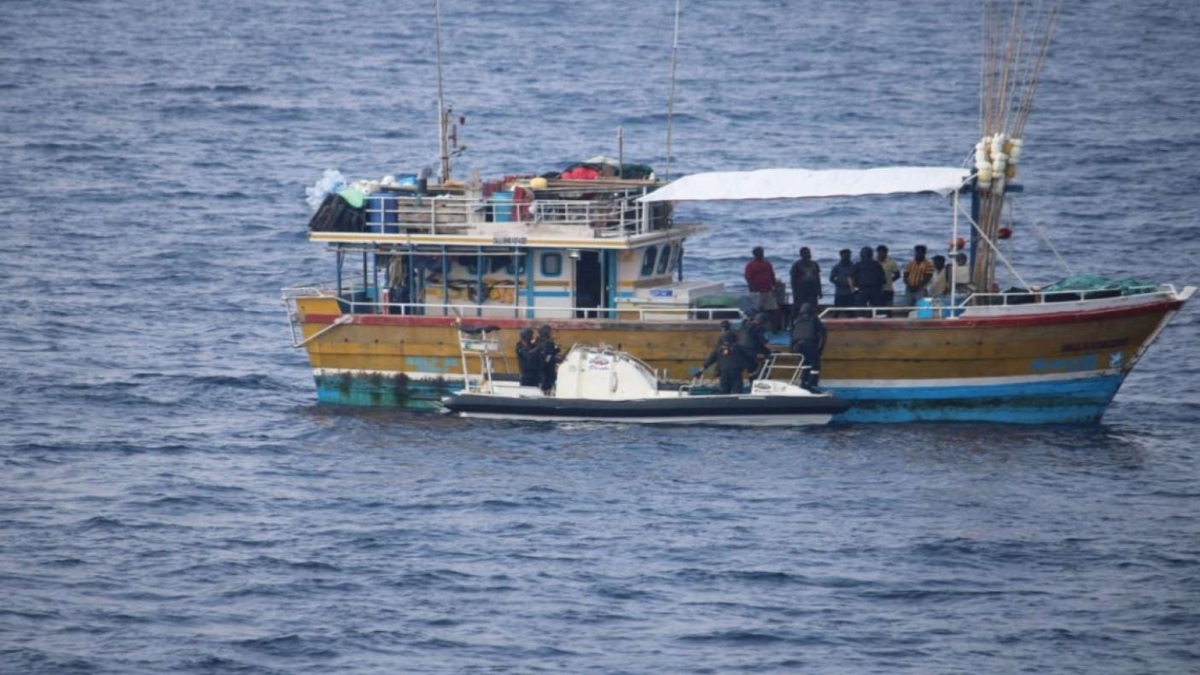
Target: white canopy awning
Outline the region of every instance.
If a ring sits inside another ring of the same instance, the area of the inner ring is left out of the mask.
[[[869,195],[935,193],[945,196],[960,188],[970,175],[967,169],[956,167],[883,167],[885,168],[816,170],[773,168],[742,172],[715,172],[695,174],[683,177],[641,198],[642,202],[793,199],[823,197],[848,197]]]

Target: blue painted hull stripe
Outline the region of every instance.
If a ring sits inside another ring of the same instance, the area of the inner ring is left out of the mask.
[[[1122,374],[1032,383],[968,386],[891,388],[873,387],[839,387],[830,389],[838,396],[853,403],[849,410],[835,417],[835,421],[885,423],[924,421],[976,421],[1025,424],[1072,423],[1092,423],[1101,418],[1123,380]],[[438,408],[441,398],[460,391],[462,382],[447,379],[421,380],[364,375],[327,374],[315,376],[320,403],[379,407]]]
[[[861,387],[847,386],[829,387],[835,394],[848,400],[906,401],[936,399],[1016,398],[1037,397],[1072,396],[1110,398],[1119,387],[1123,379],[1122,375],[1109,375],[1100,377],[1005,384],[901,387]]]

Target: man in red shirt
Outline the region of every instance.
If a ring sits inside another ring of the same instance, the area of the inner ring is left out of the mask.
[[[779,325],[780,321],[778,304],[776,300],[774,291],[775,283],[775,274],[772,264],[765,258],[764,249],[760,246],[756,246],[752,251],[753,258],[746,265],[744,271],[744,277],[751,293],[756,299],[756,308],[770,315],[772,325]]]

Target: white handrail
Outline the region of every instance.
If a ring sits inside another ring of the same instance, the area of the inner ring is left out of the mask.
[[[437,234],[439,229],[476,227],[503,228],[514,226],[555,226],[590,227],[600,232],[645,233],[649,219],[644,217],[654,206],[636,201],[641,192],[631,188],[624,191],[628,194],[601,199],[557,199],[550,197],[518,202],[453,195],[430,195],[411,192],[398,192],[379,199],[377,208],[368,208],[368,225],[374,234]]]

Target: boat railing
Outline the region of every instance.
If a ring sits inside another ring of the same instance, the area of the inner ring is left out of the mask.
[[[1175,295],[1175,288],[1169,284],[1145,284],[1132,286],[1117,286],[1088,289],[1032,289],[1025,291],[1011,291],[995,293],[972,293],[960,304],[963,306],[1004,306],[1099,300],[1116,297],[1161,294]]]
[[[367,199],[367,232],[383,234],[458,234],[469,229],[506,229],[514,225],[559,227],[590,228],[593,239],[634,235],[667,228],[670,224],[669,211],[661,205],[637,202],[639,192],[599,199],[545,199],[513,201],[511,197],[498,201],[494,195],[486,199],[455,195],[424,195],[375,193]]]
[[[299,348],[313,339],[316,335],[306,338],[303,335],[302,323],[299,316],[297,305],[298,299],[317,297],[336,297],[337,293],[322,282],[310,284],[305,284],[287,287],[282,290],[282,297],[287,313],[291,334],[293,348]],[[331,330],[332,324],[326,328]],[[317,334],[323,333],[325,328]]]
[[[407,302],[390,299],[385,290],[378,294],[375,288],[345,285],[339,290],[332,283],[295,286],[284,289],[284,299],[293,314],[295,300],[304,297],[336,298],[341,312],[356,315],[401,315],[448,316],[464,318],[569,319],[603,319],[654,322],[711,321],[717,317],[712,310],[692,307],[646,306],[624,302],[615,307],[583,307],[571,305],[530,305],[522,303],[505,303],[489,300],[485,303],[461,302]],[[952,303],[949,299],[935,299],[929,305],[872,307],[827,307],[819,315],[822,320],[914,318],[918,319],[951,318],[961,316],[969,308],[989,308],[1094,301],[1113,297],[1175,293],[1170,285],[1134,287],[1123,292],[1103,291],[1062,291],[1027,293],[976,293]]]
[[[687,307],[671,308],[620,307],[612,308],[507,304],[429,303],[378,302],[367,300],[351,301],[341,300],[339,304],[345,313],[435,316],[449,316],[463,318],[502,318],[563,320],[567,319],[618,320],[650,323],[663,322],[698,321],[710,322],[716,325],[717,321],[708,317],[711,312]]]
[[[581,318],[603,318],[607,316],[633,314],[639,317],[665,314],[680,318],[705,319],[723,310],[689,307],[673,307],[658,305],[640,308],[635,301],[623,302],[614,308],[559,306],[530,306],[522,303],[500,304],[490,301],[482,305],[466,303],[450,304],[438,302],[389,302],[385,295],[377,298],[376,287],[344,282],[340,289],[331,281],[290,286],[282,290],[284,298],[289,300],[301,297],[337,297],[346,308],[356,313],[439,313],[443,309],[452,314],[458,311],[486,311],[525,312],[529,310],[566,313]],[[967,307],[989,307],[1099,300],[1124,296],[1162,295],[1175,296],[1178,292],[1172,284],[1148,284],[1116,288],[1091,289],[1014,291],[995,293],[974,293],[964,296],[931,298],[931,304],[914,306],[898,305],[880,307],[832,306],[824,308],[819,315],[821,319],[851,318],[885,318],[919,316],[925,309],[932,316],[957,316]],[[381,311],[385,307],[396,311]]]
[[[1172,284],[1141,285],[1094,289],[1012,291],[992,293],[974,293],[952,297],[946,296],[929,298],[929,303],[912,306],[901,305],[880,307],[828,307],[819,314],[821,319],[862,318],[882,319],[887,318],[950,318],[961,316],[968,307],[987,308],[1029,305],[1042,305],[1055,303],[1097,301],[1115,297],[1142,296],[1159,294],[1173,296],[1177,291]]]
[[[338,294],[337,290],[333,287],[333,283],[321,281],[291,286],[282,289],[282,295],[285,300],[293,300],[298,298],[317,297],[333,297]]]
[[[548,225],[568,226],[575,225],[586,225],[596,229],[603,229],[615,225],[629,229],[636,229],[638,219],[636,212],[622,209],[620,203],[608,200],[539,200],[534,202],[531,211],[531,220],[536,223]]]
[[[804,373],[811,368],[806,364],[802,354],[788,352],[775,352],[766,357],[755,379],[760,380],[771,380],[797,386],[801,386],[804,379]]]
[[[595,319],[626,320],[644,322],[717,321],[724,317],[718,310],[683,306],[646,306],[622,302],[616,307],[584,307],[572,305],[531,305],[520,303],[504,303],[489,299],[486,303],[462,302],[408,302],[388,297],[387,289],[345,283],[339,288],[334,281],[291,286],[283,289],[283,298],[288,307],[289,316],[296,317],[296,301],[303,298],[322,298],[335,299],[341,313],[351,315],[396,315],[441,316],[466,318],[559,319]]]
[[[903,306],[871,307],[852,307],[844,306],[840,307],[832,306],[822,310],[818,316],[822,319],[857,318],[870,318],[875,319],[905,317],[918,309],[917,307]]]

